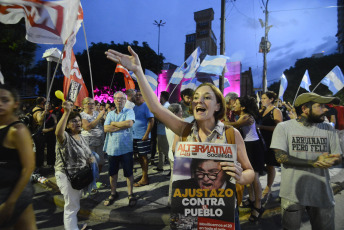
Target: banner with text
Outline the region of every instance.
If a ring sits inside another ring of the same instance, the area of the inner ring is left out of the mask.
[[[179,142],[176,149],[174,164],[172,189],[171,210],[170,225],[171,229],[188,229],[211,230],[230,230],[235,229],[234,219],[236,198],[235,197],[235,180],[230,177],[221,167],[220,162],[236,162],[237,158],[237,145],[193,142]]]

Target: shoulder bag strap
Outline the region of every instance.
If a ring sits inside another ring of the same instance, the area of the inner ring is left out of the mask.
[[[60,156],[64,166],[65,172],[67,176],[67,177],[69,180],[70,181],[71,181],[70,174],[68,172],[67,167],[61,152],[60,149],[58,149]]]
[[[188,136],[190,135],[193,124],[194,123],[190,123],[186,125],[183,131],[182,136],[182,142],[185,142]]]

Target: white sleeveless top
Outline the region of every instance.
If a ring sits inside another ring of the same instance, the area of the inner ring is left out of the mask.
[[[255,121],[252,125],[248,126],[243,126],[241,127],[243,134],[243,138],[245,142],[255,141],[259,140],[259,137],[256,130],[256,126]]]

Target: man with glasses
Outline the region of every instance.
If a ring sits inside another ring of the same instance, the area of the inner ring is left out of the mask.
[[[118,193],[116,192],[119,167],[120,162],[123,168],[124,175],[127,179],[129,206],[136,206],[136,198],[133,192],[133,139],[131,127],[132,127],[135,121],[135,115],[132,109],[128,109],[124,107],[126,100],[126,96],[123,92],[119,91],[114,94],[114,102],[116,106],[115,110],[108,113],[104,125],[104,129],[106,136],[103,150],[108,154],[109,169],[109,173],[111,189],[111,195],[104,201],[104,205],[107,206],[113,204],[118,197]]]
[[[227,188],[231,183],[228,183],[229,177],[222,169],[220,163],[222,161],[218,161],[207,159],[192,159],[190,168],[191,178],[186,180],[178,180],[173,182],[173,188],[185,189],[188,188],[192,189],[196,188],[212,190],[211,189]]]
[[[151,150],[151,144],[150,133],[154,124],[154,115],[149,111],[148,107],[145,102],[140,91],[137,91],[135,100],[135,104],[134,111],[136,120],[133,126],[133,134],[134,142],[133,140],[134,150],[134,154],[138,154],[139,160],[142,170],[142,178],[137,181],[133,186],[138,187],[144,186],[149,184],[148,175],[148,160],[147,155]]]

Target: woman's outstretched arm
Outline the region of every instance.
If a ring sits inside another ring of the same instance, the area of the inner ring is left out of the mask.
[[[140,61],[138,56],[129,45],[128,49],[131,55],[131,56],[123,54],[111,49],[106,52],[105,53],[108,59],[113,61],[122,65],[129,70],[134,72],[137,77],[138,83],[143,96],[146,103],[150,110],[155,116],[157,118],[175,133],[181,136],[183,131],[187,123],[165,108],[161,105],[153,90],[151,88],[143,72]]]

